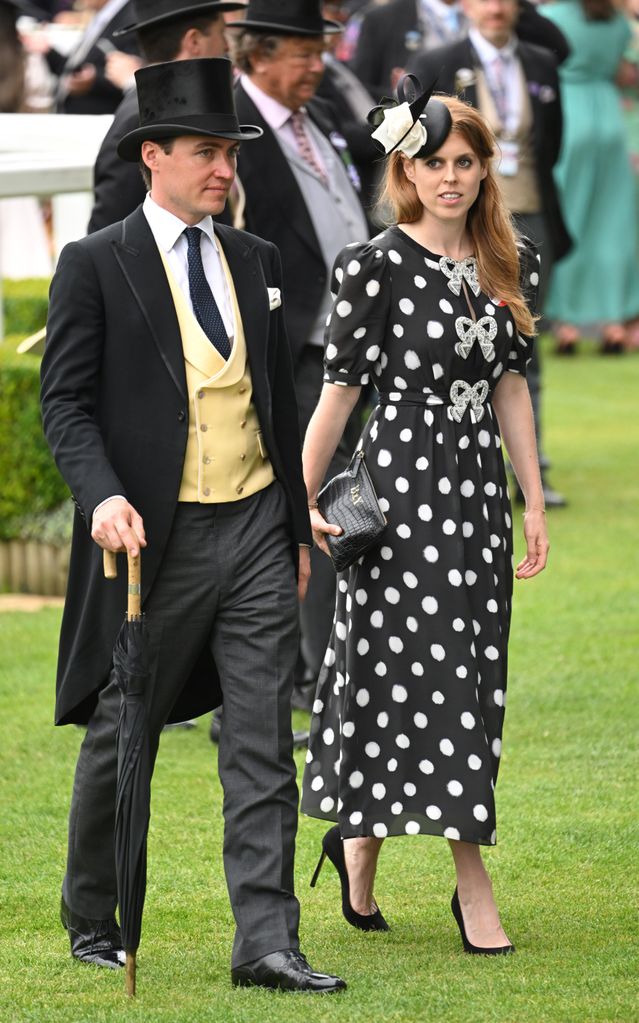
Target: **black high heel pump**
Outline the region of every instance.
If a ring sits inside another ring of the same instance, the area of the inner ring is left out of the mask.
[[[340,835],[339,826],[336,825],[325,834],[322,840],[322,852],[310,883],[310,887],[315,887],[324,861],[328,857],[337,871],[341,883],[342,903],[342,913],[349,924],[363,931],[387,931],[391,929],[378,908],[372,915],[361,915],[354,911],[350,902],[350,890],[344,855],[343,844]]]
[[[474,945],[468,940],[458,895],[458,890],[456,888],[451,901],[451,909],[460,931],[465,952],[478,955],[498,955],[511,954],[515,952],[515,947],[511,944],[504,946],[483,948]]]

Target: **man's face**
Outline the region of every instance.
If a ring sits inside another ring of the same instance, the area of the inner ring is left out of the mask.
[[[256,59],[251,77],[262,90],[285,106],[294,111],[310,101],[317,90],[324,72],[322,57],[325,47],[323,37],[296,37],[290,36],[281,38],[274,54]]]
[[[463,0],[463,8],[467,16],[473,25],[487,41],[498,47],[503,46],[511,36],[518,14],[517,0]]]
[[[198,223],[205,215],[216,215],[222,212],[235,176],[237,156],[240,144],[236,141],[215,137],[187,135],[175,139],[170,153],[165,153],[159,144],[145,141],[142,146],[142,158],[152,172],[151,196],[157,203],[191,226]]]

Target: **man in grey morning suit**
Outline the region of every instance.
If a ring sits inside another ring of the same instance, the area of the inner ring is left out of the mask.
[[[325,68],[322,59],[325,33],[340,31],[340,25],[322,19],[319,0],[282,0],[275,6],[268,0],[250,0],[244,21],[238,22],[234,53],[242,74],[236,86],[236,103],[239,116],[264,129],[254,147],[244,147],[237,164],[246,196],[245,222],[248,229],[276,244],[281,254],[284,276],[286,326],[292,349],[296,392],[303,435],[317,404],[323,381],[323,344],[326,319],[331,310],[330,277],[334,259],[346,244],[367,239],[370,233],[355,184],[354,167],[329,105],[315,96]],[[302,653],[307,680],[313,692],[328,643],[335,605],[335,573],[329,560],[318,550],[312,554],[313,575],[308,598],[301,610]],[[355,448],[361,425],[358,408],[351,418],[328,472],[329,477],[345,468]]]
[[[122,138],[118,151],[124,159],[143,162],[152,188],[143,205],[126,219],[65,248],[53,280],[42,377],[44,431],[77,505],[68,589],[60,643],[56,721],[88,723],[76,771],[61,912],[75,958],[115,969],[121,962],[121,940],[115,920],[116,892],[113,840],[118,696],[110,656],[122,617],[124,583],[105,583],[101,572],[102,550],[144,549],[142,601],[148,620],[154,665],[146,703],[153,757],[164,722],[206,712],[224,699],[225,710],[218,764],[224,792],[224,868],[236,926],[231,975],[233,984],[329,993],[346,987],[342,979],[314,972],[298,948],[299,907],[292,882],[298,804],[289,705],[297,650],[297,568],[301,597],[308,579],[310,533],[290,357],[282,313],[280,260],[274,245],[211,221],[224,205],[233,180],[238,143],[258,138],[261,129],[239,124],[233,103],[231,63],[220,58],[154,65],[136,73],[142,125]]]

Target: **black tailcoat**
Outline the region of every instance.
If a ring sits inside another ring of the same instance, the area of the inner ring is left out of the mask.
[[[238,162],[238,173],[246,193],[246,227],[259,236],[273,242],[280,251],[286,290],[285,312],[287,331],[294,359],[307,342],[323,298],[330,269],[326,267],[319,242],[301,190],[274,133],[240,83],[235,90],[236,107],[240,123],[257,125],[263,129],[264,136],[241,149]],[[327,108],[315,98],[307,107],[309,115],[328,140],[336,127]]]
[[[42,365],[42,406],[44,431],[61,472],[71,490],[76,506],[68,590],[61,632],[57,682],[56,723],[87,722],[110,668],[112,650],[126,607],[125,570],[115,583],[103,579],[102,552],[89,536],[93,509],[110,495],[123,494],[143,517],[148,545],[142,556],[143,599],[148,595],[161,563],[178,499],[187,440],[189,408],[180,331],[162,260],[141,207],[125,220],[64,248],[52,283],[46,347]],[[306,492],[302,476],[298,420],[289,349],[281,306],[270,311],[267,287],[281,288],[281,262],[274,246],[244,232],[216,224],[216,231],[232,274],[243,322],[253,386],[253,401],[273,466],[288,498],[291,544],[311,543]],[[204,650],[169,719],[177,720],[203,713],[221,702],[215,669],[208,653]]]
[[[554,261],[562,258],[571,248],[572,243],[563,219],[553,175],[553,169],[559,157],[562,134],[562,116],[556,58],[549,50],[530,43],[519,41],[516,52],[522,66],[532,106],[534,156],[543,211],[552,245]],[[473,69],[481,66],[469,39],[465,38],[449,46],[439,48],[420,55],[408,68],[424,82],[438,70],[437,91],[454,95],[457,90],[457,78],[459,69]],[[478,107],[476,86],[470,83],[461,94],[461,98],[474,107]]]
[[[361,196],[363,205],[366,211],[373,206],[376,198],[376,188],[383,163],[382,154],[371,136],[371,128],[365,119],[358,115],[351,106],[348,95],[342,90],[340,82],[331,64],[327,64],[316,95],[330,106],[332,115],[347,143],[350,154],[356,166],[361,182]],[[371,98],[370,107],[374,105]],[[347,68],[348,73],[354,74]]]

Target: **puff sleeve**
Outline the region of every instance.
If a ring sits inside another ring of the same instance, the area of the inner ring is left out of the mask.
[[[532,314],[536,316],[538,309],[540,266],[540,256],[534,244],[529,239],[522,239],[520,253],[520,287],[525,300]],[[519,334],[516,330],[509,355],[507,369],[511,372],[526,376],[528,366],[531,361],[535,342],[532,336]]]
[[[373,242],[351,244],[341,251],[334,263],[331,290],[336,297],[325,330],[324,382],[345,386],[361,386],[369,383],[371,370],[379,367],[390,309],[391,281],[386,254]]]

